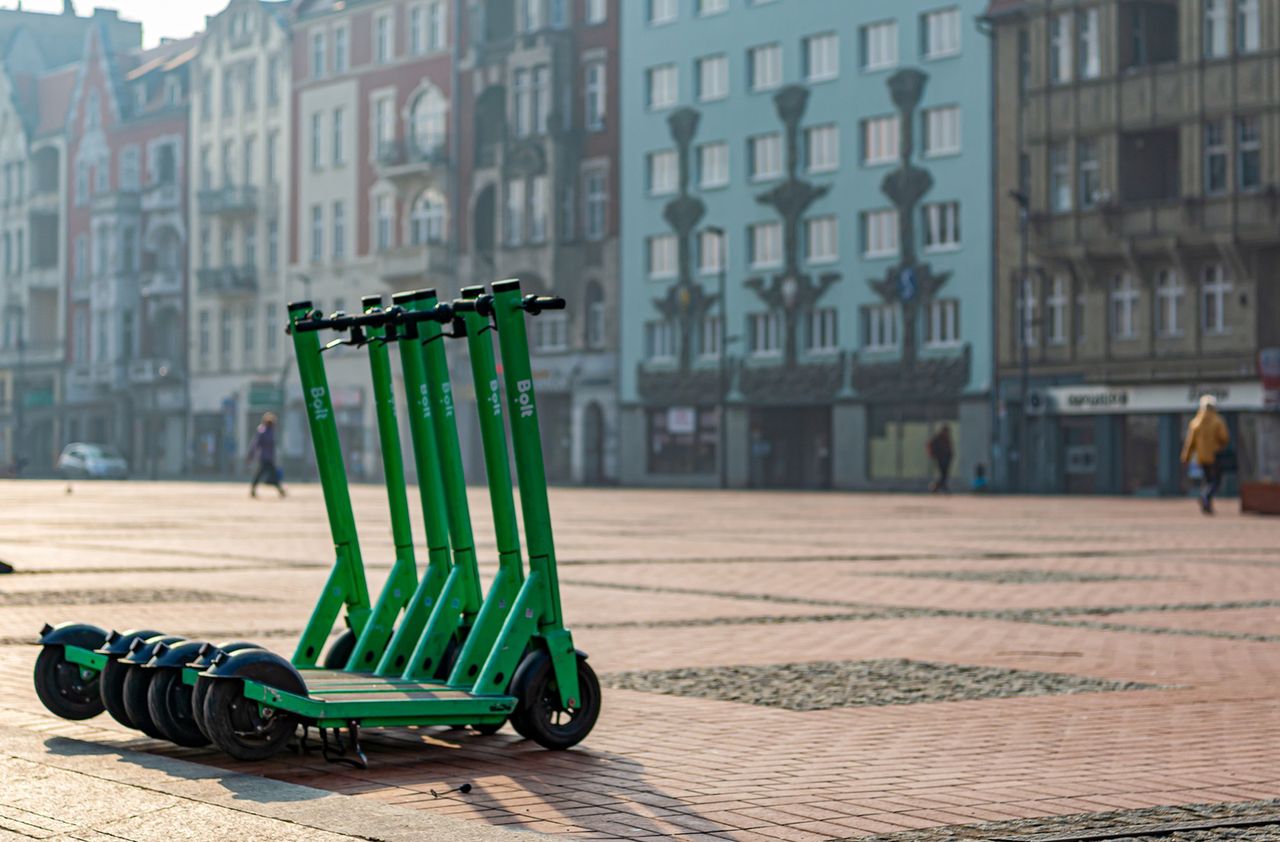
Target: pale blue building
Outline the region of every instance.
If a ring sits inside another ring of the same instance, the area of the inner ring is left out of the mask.
[[[957,482],[967,482],[990,453],[993,255],[990,45],[978,22],[985,3],[973,0],[636,0],[622,5],[622,131],[621,480],[628,483],[785,487],[918,488],[929,482],[928,439],[944,423],[955,438]],[[721,328],[720,286],[726,290],[727,332]]]

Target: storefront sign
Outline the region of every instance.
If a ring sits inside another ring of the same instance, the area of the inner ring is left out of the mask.
[[[1264,406],[1270,410],[1280,410],[1280,347],[1264,348],[1259,353],[1259,367],[1264,397]]]
[[[697,427],[697,414],[696,409],[689,407],[672,407],[667,410],[667,432],[671,434],[693,434]]]
[[[1200,397],[1205,394],[1211,394],[1217,399],[1219,408],[1226,410],[1261,410],[1264,406],[1262,383],[1213,384],[1196,384],[1122,387],[1104,386],[1084,386],[1054,387],[1045,390],[1046,410],[1049,414],[1071,415],[1148,413],[1169,412],[1195,412],[1198,408]]]

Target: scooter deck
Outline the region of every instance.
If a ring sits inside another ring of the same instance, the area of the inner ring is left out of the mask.
[[[344,725],[354,720],[367,725],[459,725],[501,722],[515,709],[516,698],[508,696],[477,696],[467,691],[424,682],[405,682],[372,678],[361,687],[308,687],[308,695],[302,696],[252,681],[244,681],[244,692],[246,697],[270,706],[293,713],[320,726]]]

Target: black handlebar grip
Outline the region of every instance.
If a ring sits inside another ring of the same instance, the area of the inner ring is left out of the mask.
[[[566,299],[556,296],[545,296],[538,299],[538,303],[541,309],[546,310],[564,310],[566,307]]]
[[[454,313],[472,312],[476,312],[476,299],[459,299],[452,302],[452,309]]]

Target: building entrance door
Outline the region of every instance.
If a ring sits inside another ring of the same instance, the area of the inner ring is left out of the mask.
[[[753,487],[770,488],[801,488],[810,489],[829,488],[831,483],[831,411],[829,406],[753,409],[750,418],[750,483]]]

